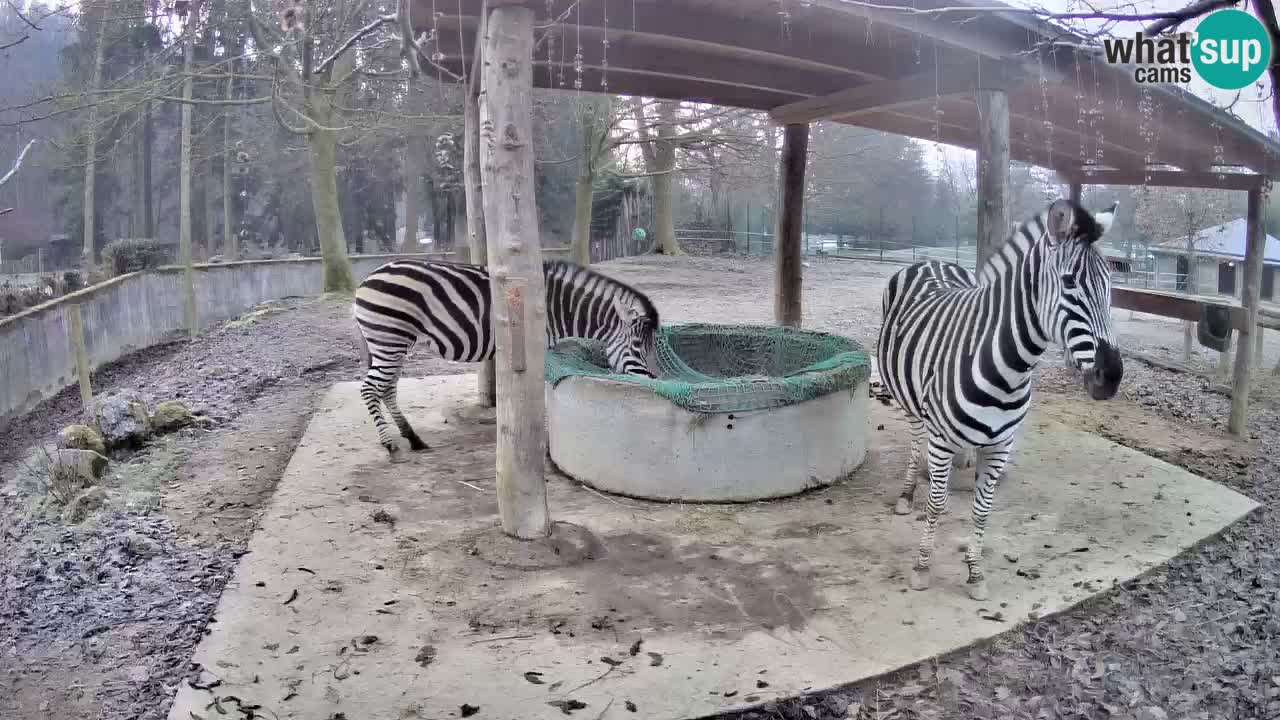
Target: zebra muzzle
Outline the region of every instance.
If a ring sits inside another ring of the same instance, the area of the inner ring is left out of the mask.
[[[1099,341],[1095,354],[1095,360],[1094,365],[1083,373],[1084,383],[1089,392],[1091,398],[1095,400],[1108,400],[1115,396],[1123,376],[1123,361],[1119,350],[1114,346],[1104,341]]]

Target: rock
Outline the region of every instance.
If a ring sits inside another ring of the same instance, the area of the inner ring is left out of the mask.
[[[49,445],[35,448],[27,454],[20,463],[16,476],[17,484],[29,491],[51,495],[58,502],[67,500],[82,489],[94,485],[102,476],[109,463],[107,458],[91,450],[62,449]]]
[[[1164,710],[1155,706],[1148,706],[1139,710],[1136,716],[1137,720],[1168,720],[1168,715]]]
[[[134,531],[131,531],[126,534],[122,548],[129,556],[137,558],[146,558],[154,556],[160,552],[160,547],[156,542],[149,538]]]
[[[168,432],[193,424],[196,420],[195,416],[186,404],[176,400],[172,400],[158,404],[151,418],[151,425],[155,432],[159,433]]]
[[[74,424],[65,427],[59,434],[58,443],[58,448],[86,450],[92,451],[100,455],[106,455],[105,441],[98,430],[90,426],[81,424]]]
[[[92,450],[76,449],[59,449],[52,459],[53,463],[61,467],[71,469],[86,481],[86,485],[96,484],[101,478],[109,463],[108,459],[103,455]]]
[[[67,506],[63,514],[63,521],[69,524],[77,524],[82,522],[94,512],[105,505],[107,497],[105,490],[98,485],[85,490],[75,497]]]
[[[224,255],[213,255],[208,260],[208,264],[218,264],[226,262]]]
[[[126,390],[97,400],[95,413],[98,427],[108,447],[112,448],[119,447],[135,446],[145,440],[151,434],[151,426],[145,402],[136,391]]]

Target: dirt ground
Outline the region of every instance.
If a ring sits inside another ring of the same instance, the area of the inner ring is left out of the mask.
[[[345,301],[286,300],[252,324],[210,326],[198,340],[147,349],[93,375],[95,392],[133,388],[155,401],[181,397],[213,421],[209,427],[165,435],[131,456],[115,458],[108,477],[109,506],[80,526],[67,526],[30,511],[34,500],[7,482],[21,453],[78,417],[78,395],[67,391],[0,430],[0,463],[7,464],[0,492],[0,718],[164,718],[177,685],[190,675],[189,657],[322,391],[335,381],[359,376]],[[1275,615],[1280,532],[1270,507],[1280,496],[1280,458],[1252,451],[1280,442],[1280,386],[1268,377],[1254,393],[1251,420],[1252,446],[1241,446],[1222,435],[1230,399],[1211,391],[1212,379],[1128,362],[1120,396],[1105,404],[1088,402],[1053,354],[1041,370],[1039,411],[1229,485],[1265,505],[1245,521],[1159,570],[1072,612],[1012,631],[994,641],[837,692],[774,704],[742,718],[821,720],[840,718],[1280,718],[1280,620]],[[610,262],[601,269],[650,293],[666,322],[772,322],[772,265],[753,260],[651,257]],[[805,325],[874,343],[883,281],[896,267],[838,261],[811,261],[805,271]],[[1116,311],[1121,346],[1173,358],[1182,354],[1181,325]],[[412,360],[407,376],[467,372],[473,368],[434,360],[423,352]],[[1280,358],[1280,340],[1268,339],[1267,367]],[[1215,355],[1205,351],[1196,364],[1211,367]],[[375,442],[371,431],[351,442]]]

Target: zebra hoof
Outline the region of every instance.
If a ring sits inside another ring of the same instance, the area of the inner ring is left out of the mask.
[[[900,515],[907,515],[911,513],[911,500],[904,497],[899,497],[896,502],[894,510],[895,514]]]
[[[408,461],[408,459],[399,446],[388,447],[384,446],[387,449],[390,462],[396,464]]]
[[[931,580],[929,569],[913,568],[909,582],[911,589],[918,591],[925,590],[929,588]]]
[[[986,601],[989,597],[989,589],[986,581],[983,579],[975,582],[971,580],[967,585],[967,591],[970,598],[976,601]]]
[[[416,442],[410,441],[410,447],[411,451],[416,452],[423,452],[431,450],[430,446],[424,442],[419,440]]]

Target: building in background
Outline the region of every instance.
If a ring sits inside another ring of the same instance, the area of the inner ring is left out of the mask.
[[[1241,218],[1226,223],[1201,230],[1194,236],[1195,274],[1191,274],[1191,262],[1185,237],[1169,238],[1149,246],[1149,252],[1155,256],[1155,288],[1160,289],[1187,292],[1192,283],[1187,282],[1193,278],[1196,292],[1201,295],[1224,295],[1239,298],[1243,287],[1242,271],[1246,244],[1246,220]],[[1275,302],[1275,275],[1280,263],[1280,240],[1267,234],[1265,248],[1261,295],[1262,301]]]

